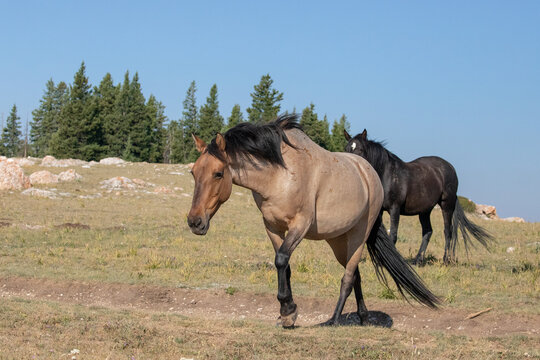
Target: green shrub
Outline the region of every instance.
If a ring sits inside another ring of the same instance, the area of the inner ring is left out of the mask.
[[[225,291],[226,293],[227,294],[232,296],[233,295],[238,291],[238,289],[234,287],[230,286],[228,287],[227,287]]]
[[[393,290],[387,287],[386,287],[379,293],[378,297],[382,299],[397,299],[397,297]]]
[[[470,213],[475,212],[476,206],[476,204],[471,200],[467,198],[462,196],[458,196],[458,199],[459,203],[465,212],[466,212]]]

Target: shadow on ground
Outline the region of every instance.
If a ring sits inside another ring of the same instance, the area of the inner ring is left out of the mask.
[[[339,326],[367,326],[365,325],[387,328],[391,328],[393,324],[393,319],[387,314],[383,312],[379,311],[368,311],[368,318],[367,322],[362,323],[359,316],[356,312],[347,313],[340,316],[339,321]],[[325,325],[325,323],[321,323],[316,326],[321,326]]]

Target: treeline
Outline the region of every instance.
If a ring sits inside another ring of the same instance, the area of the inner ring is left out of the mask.
[[[164,105],[152,95],[145,100],[137,73],[131,77],[126,71],[123,83],[114,84],[111,74],[106,74],[98,86],[92,86],[86,74],[84,61],[74,77],[73,83],[69,85],[64,82],[55,83],[52,79],[47,82],[39,107],[33,111],[30,131],[21,132],[20,118],[15,104],[2,127],[0,142],[0,154],[10,157],[26,155],[41,157],[51,155],[60,158],[77,158],[85,160],[98,160],[105,157],[119,157],[131,161],[163,162],[168,163],[185,163],[194,161],[198,155],[190,134],[196,134],[208,143],[219,132],[223,132],[244,121],[261,124],[271,121],[280,113],[283,93],[273,88],[273,81],[269,75],[263,75],[251,94],[252,102],[245,119],[238,103],[233,107],[230,116],[226,119],[220,114],[217,84],[212,86],[204,104],[198,107],[196,97],[197,89],[195,81],[190,84],[183,102],[182,116],[176,120],[166,119]],[[311,104],[303,110],[300,122],[307,134],[318,144],[331,151],[343,151],[346,142],[343,136],[343,129],[349,130],[349,123],[344,115],[333,123],[331,130],[327,117],[320,118],[315,111],[315,106]]]

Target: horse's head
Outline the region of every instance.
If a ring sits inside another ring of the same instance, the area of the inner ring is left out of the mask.
[[[350,136],[346,130],[344,130],[344,134],[345,138],[348,142],[345,148],[345,151],[351,153],[358,155],[364,158],[367,158],[367,149],[368,143],[367,136],[367,132],[365,129],[362,133],[355,136],[354,138]]]
[[[209,147],[204,141],[194,135],[193,136],[197,149],[201,154],[193,166],[191,172],[195,181],[195,185],[192,206],[187,219],[188,224],[194,234],[201,235],[205,235],[209,228],[210,220],[224,202],[228,200],[232,190],[232,175],[228,165],[228,158],[225,152],[225,140],[221,134],[218,134]],[[210,146],[212,151],[208,151]]]

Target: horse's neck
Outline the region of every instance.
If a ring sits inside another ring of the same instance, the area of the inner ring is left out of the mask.
[[[286,131],[289,139],[298,149],[293,149],[289,146],[282,143],[281,148],[283,159],[287,165],[287,169],[279,166],[260,162],[255,159],[251,159],[255,162],[247,161],[241,161],[229,165],[232,175],[234,184],[251,190],[259,194],[264,198],[269,198],[271,194],[281,191],[281,189],[277,189],[275,184],[279,182],[279,177],[284,176],[290,169],[297,169],[297,162],[295,161],[294,154],[288,153],[297,151],[300,149],[306,151],[318,146],[313,143],[304,133],[296,129]]]
[[[406,163],[404,162],[398,157],[386,149],[383,149],[385,158],[381,157],[376,160],[372,161],[368,160],[375,170],[379,176],[384,188],[387,189],[391,188],[395,182],[397,178],[404,177],[407,170]]]
[[[270,178],[274,176],[271,172],[272,168],[264,165],[256,167],[251,164],[245,164],[242,166],[235,166],[231,165],[230,168],[232,175],[232,179],[234,184],[251,190],[259,194],[264,198],[269,189],[268,185]]]
[[[374,168],[381,179],[385,173],[389,171],[398,171],[403,167],[405,163],[401,159],[391,152],[385,148],[383,146],[378,150],[379,154],[373,153],[373,158],[367,160]]]

